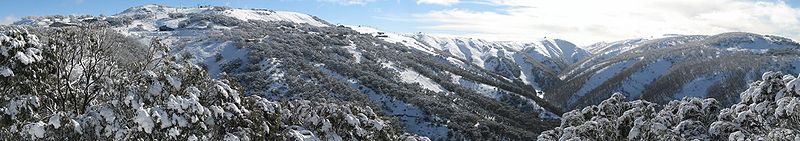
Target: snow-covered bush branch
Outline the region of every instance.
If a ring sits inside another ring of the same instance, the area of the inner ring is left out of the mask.
[[[800,140],[800,113],[800,79],[790,75],[784,75],[779,72],[768,72],[763,75],[761,80],[751,84],[750,88],[740,94],[740,102],[722,110],[719,103],[714,99],[685,98],[681,100],[673,101],[661,107],[656,104],[641,100],[626,102],[624,95],[617,93],[600,104],[565,113],[562,117],[562,125],[553,130],[545,131],[539,136],[539,140],[569,140],[573,139],[584,140],[708,140]]]
[[[0,88],[4,93],[0,99],[0,137],[36,140],[127,140],[136,139],[159,140],[294,140],[322,139],[331,140],[377,140],[426,139],[405,133],[387,125],[391,124],[389,120],[374,113],[369,106],[293,100],[275,102],[256,96],[247,96],[241,93],[237,82],[228,80],[224,73],[220,79],[211,79],[203,68],[187,62],[176,62],[175,57],[169,54],[169,50],[156,39],[147,47],[134,40],[103,29],[74,28],[40,28],[0,27],[0,49],[10,55],[0,56],[0,64],[3,68]],[[38,37],[45,37],[41,42]]]

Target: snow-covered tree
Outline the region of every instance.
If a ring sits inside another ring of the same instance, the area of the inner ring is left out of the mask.
[[[113,32],[103,29],[80,28],[44,28],[0,27],[0,49],[5,52],[0,60],[2,66],[1,89],[6,93],[0,96],[0,119],[0,137],[36,140],[130,140],[134,139],[157,140],[349,140],[392,140],[409,139],[422,140],[426,138],[402,132],[392,126],[389,120],[373,112],[373,108],[361,105],[314,102],[305,100],[271,101],[255,95],[247,96],[241,93],[237,82],[223,74],[219,79],[211,79],[202,67],[186,62],[178,62],[166,46],[156,38],[146,46]],[[45,36],[45,40],[39,41],[39,36]]]
[[[763,75],[761,80],[751,84],[751,87],[740,95],[740,102],[727,108],[721,109],[719,102],[714,99],[686,98],[670,102],[662,107],[650,102],[640,100],[636,101],[626,102],[624,96],[618,93],[598,105],[568,112],[563,115],[561,127],[541,133],[538,140],[568,140],[572,139],[587,140],[724,140],[799,140],[800,114],[800,100],[800,80],[792,75],[784,75],[778,72],[768,72]]]

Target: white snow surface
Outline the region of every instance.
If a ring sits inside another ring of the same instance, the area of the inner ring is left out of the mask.
[[[28,133],[30,134],[32,139],[34,139],[43,138],[45,133],[45,123],[41,122],[31,123],[25,126],[25,129],[26,127]]]
[[[144,108],[139,107],[136,112],[136,116],[134,117],[133,121],[139,125],[135,128],[141,131],[143,131],[147,133],[151,133],[155,125],[155,124],[151,118],[150,117],[150,113],[149,115],[148,110],[142,109]]]
[[[690,82],[684,84],[682,88],[673,96],[673,98],[678,99],[680,99],[684,97],[695,97],[704,98],[706,95],[710,87],[718,83],[725,78],[724,75],[718,74],[713,74],[715,75],[699,77],[695,79]]]
[[[362,56],[362,52],[355,46],[357,45],[352,44],[348,46],[343,46],[343,48],[344,48],[354,57],[354,61],[357,63],[361,63],[361,61],[364,57]]]
[[[438,55],[445,56],[448,61],[452,64],[463,67],[468,67],[465,63],[473,64],[484,69],[495,70],[495,67],[505,67],[499,60],[507,60],[511,61],[509,65],[514,65],[518,66],[522,69],[518,78],[505,78],[508,79],[520,79],[526,84],[531,86],[535,89],[541,89],[532,71],[535,69],[547,69],[557,73],[562,68],[552,61],[560,62],[564,65],[569,65],[590,56],[590,53],[566,41],[557,39],[543,39],[533,42],[499,41],[491,41],[474,38],[421,34],[423,33],[411,34],[400,34],[381,31],[377,29],[364,26],[347,26],[361,33],[375,35],[375,37],[380,33],[389,37],[378,37],[388,42],[395,43],[400,43],[414,49],[419,50],[434,55]],[[540,63],[545,64],[547,68],[536,68],[534,63]],[[505,68],[497,68],[497,70],[510,70]],[[465,60],[465,62],[459,61],[458,59]]]
[[[406,69],[402,71],[401,70],[400,75],[401,79],[406,83],[418,83],[424,88],[438,93],[442,92],[446,92],[446,90],[441,86],[440,85],[429,78],[422,75],[414,71],[409,69]]]
[[[513,58],[514,62],[525,62],[523,63],[518,63],[522,73],[520,74],[519,78],[523,83],[528,84],[534,88],[535,90],[539,90],[543,89],[538,86],[540,86],[536,80],[535,74],[533,74],[534,72],[530,70],[532,70],[536,68],[529,62],[527,62],[527,57],[525,57],[524,53],[514,53]],[[539,97],[543,99],[543,95]]]
[[[235,46],[233,42],[229,41],[222,42],[214,41],[209,41],[207,42],[193,42],[192,45],[188,45],[181,51],[185,52],[189,52],[196,56],[194,58],[199,58],[203,60],[196,60],[193,62],[198,62],[203,61],[203,63],[207,65],[209,74],[216,79],[222,71],[219,65],[226,62],[239,60],[243,62],[241,63],[246,65],[249,60],[247,56],[249,50],[246,48],[239,48]],[[216,55],[222,56],[221,60],[217,60]]]
[[[57,129],[61,127],[60,116],[58,115],[54,115],[50,117],[48,121],[48,124],[52,125]]]
[[[668,60],[659,60],[649,64],[643,68],[639,71],[633,74],[622,82],[621,90],[626,96],[630,100],[634,100],[639,98],[647,86],[668,72],[668,70],[672,67],[673,63]]]
[[[370,100],[383,107],[385,114],[391,116],[398,117],[408,132],[417,134],[436,139],[446,139],[448,130],[447,126],[442,124],[437,124],[427,121],[427,117],[422,110],[415,106],[372,89],[358,83],[356,80],[348,78],[338,73],[328,69],[321,65],[318,65],[321,71],[341,81],[349,82],[351,88],[359,90],[363,93],[367,94]]]
[[[593,90],[623,70],[638,62],[640,60],[625,60],[608,66],[598,71],[589,78],[577,92],[577,93],[570,98],[567,105],[572,105],[579,99],[584,96],[589,92]]]
[[[0,75],[5,76],[3,77],[7,77],[14,76],[14,72],[9,68],[4,66],[2,67],[0,67]]]
[[[363,26],[343,25],[363,34],[369,34],[375,36],[379,35],[379,33],[384,33],[382,34],[388,37],[378,37],[390,43],[399,43],[406,46],[431,54],[434,54],[435,49],[428,46],[414,39],[402,34],[381,31],[377,29],[365,26]]]
[[[211,13],[225,15],[245,21],[251,20],[274,21],[285,21],[297,23],[306,23],[315,26],[328,26],[328,25],[316,19],[309,15],[295,12],[266,10],[264,9],[241,9],[231,8],[209,7],[173,7],[161,5],[142,5],[144,6],[133,7],[114,16],[142,14],[150,14],[155,15],[156,19],[162,21],[166,21],[170,14],[179,14],[202,13]]]
[[[293,125],[289,127],[289,134],[297,140],[295,141],[319,141],[320,139],[312,132],[302,127],[295,125]],[[227,139],[227,134],[226,137]]]
[[[453,83],[459,84],[464,87],[483,95],[483,96],[498,100],[500,97],[499,92],[499,88],[481,83],[462,78],[462,77],[457,75],[453,75],[451,76]]]
[[[465,88],[476,92],[484,96],[498,101],[502,100],[504,96],[507,97],[513,96],[524,100],[526,104],[531,106],[535,108],[534,110],[539,111],[539,118],[546,119],[556,119],[561,117],[541,107],[533,100],[520,95],[505,91],[494,86],[489,85],[474,81],[466,79],[459,75],[451,74],[452,82],[456,84],[459,84]]]
[[[773,36],[767,35],[763,35],[748,33],[739,33],[736,32],[732,33],[725,33],[709,37],[712,39],[715,39],[716,43],[712,45],[712,47],[721,48],[725,49],[729,51],[748,51],[758,53],[764,53],[770,49],[792,48],[796,49],[800,47],[798,43],[782,37]]]
[[[411,84],[418,83],[422,88],[430,90],[437,93],[446,92],[446,91],[442,86],[435,82],[431,79],[409,68],[398,68],[392,65],[395,63],[383,63],[383,66],[396,71],[400,73],[400,77],[402,82]]]

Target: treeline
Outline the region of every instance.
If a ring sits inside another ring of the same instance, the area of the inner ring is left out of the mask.
[[[227,71],[230,75],[238,78],[246,89],[245,93],[280,99],[310,99],[362,104],[373,107],[378,107],[362,93],[347,86],[347,83],[339,81],[320,71],[315,65],[324,65],[324,67],[356,81],[365,86],[421,108],[428,116],[429,122],[447,125],[451,130],[449,136],[455,139],[532,139],[543,129],[554,126],[554,121],[539,120],[538,116],[541,111],[536,111],[523,107],[516,108],[503,102],[487,98],[478,93],[451,82],[449,75],[444,75],[445,72],[461,71],[460,75],[468,75],[482,83],[498,86],[502,89],[514,89],[515,93],[526,94],[535,98],[534,92],[523,89],[509,82],[500,82],[502,76],[487,72],[482,76],[467,72],[462,69],[435,61],[435,57],[422,54],[405,46],[386,42],[368,35],[358,33],[348,28],[339,26],[327,27],[320,27],[284,22],[271,22],[249,21],[213,39],[235,41],[238,47],[249,50],[248,61],[242,68]],[[398,73],[381,64],[390,62],[395,63],[394,67],[411,69],[433,80],[453,94],[446,95],[425,89],[416,84],[410,84],[399,81]],[[264,60],[276,60],[282,64],[278,69],[284,75],[273,76],[262,67],[254,67],[262,64]],[[289,88],[280,97],[258,88],[273,89],[272,85]],[[355,46],[362,56],[361,62],[355,62],[353,56],[344,46]],[[486,120],[487,117],[496,117],[494,121]],[[509,99],[509,104],[520,99]],[[483,126],[473,127],[479,121]],[[448,122],[435,119],[441,118]],[[548,110],[557,108],[547,107]]]

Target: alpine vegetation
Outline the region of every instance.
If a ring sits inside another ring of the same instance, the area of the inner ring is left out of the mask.
[[[613,140],[798,140],[800,80],[793,76],[770,72],[757,79],[765,71],[779,71],[794,74],[800,72],[800,43],[778,36],[734,32],[715,35],[671,35],[662,38],[625,40],[582,47],[563,39],[545,38],[526,41],[499,41],[443,35],[389,33],[365,26],[333,24],[314,16],[296,12],[216,6],[177,7],[160,5],[135,6],[114,15],[72,15],[30,16],[0,27],[0,138],[27,140],[217,140],[236,141],[263,140],[339,141],[348,140]]]
[[[376,140],[394,140],[419,138],[391,127],[389,121],[375,113],[372,108],[357,105],[313,102],[302,100],[274,102],[258,96],[244,96],[238,84],[224,76],[213,80],[204,69],[190,63],[175,62],[175,56],[168,54],[170,50],[157,39],[149,41],[150,45],[143,45],[132,39],[100,27],[72,28],[46,28],[0,27],[0,43],[3,53],[0,91],[4,92],[0,101],[2,114],[0,137],[36,140],[123,140],[140,139],[163,140],[267,140],[316,139],[334,140],[349,139]]]
[[[42,51],[42,61],[55,60],[42,63],[46,69],[34,68],[30,72],[53,70],[32,75],[21,69],[40,63],[6,65],[14,75],[3,82],[13,91],[23,93],[9,105],[16,108],[27,99],[37,99],[38,103],[67,107],[42,108],[32,104],[33,116],[22,116],[24,112],[10,112],[11,118],[32,117],[8,126],[8,134],[33,139],[46,138],[61,139],[182,139],[217,140],[224,139],[259,140],[263,139],[276,140],[401,140],[405,139],[458,140],[474,139],[497,140],[532,140],[541,132],[556,126],[560,109],[536,96],[536,90],[526,84],[474,66],[463,67],[449,62],[446,56],[431,54],[401,44],[389,42],[369,34],[362,34],[348,27],[333,25],[309,15],[260,9],[240,9],[213,6],[191,7],[173,7],[157,5],[147,5],[131,8],[113,16],[58,16],[28,17],[7,28],[23,29],[41,38],[41,46],[27,45]],[[51,136],[50,131],[49,124],[34,124],[58,113],[64,121],[73,120],[82,128],[70,136]],[[46,134],[28,134],[28,129],[44,130]],[[59,93],[53,96],[40,96],[45,92]],[[24,48],[14,50],[28,56]]]
[[[779,72],[767,72],[762,75],[761,80],[752,83],[749,89],[741,93],[739,102],[727,108],[721,108],[720,103],[713,98],[703,99],[693,97],[672,101],[662,106],[642,100],[632,101],[627,101],[624,95],[618,93],[599,104],[568,112],[562,116],[561,125],[552,130],[546,131],[539,135],[538,140],[697,140],[800,140],[800,119],[800,79],[791,75],[784,75]]]

